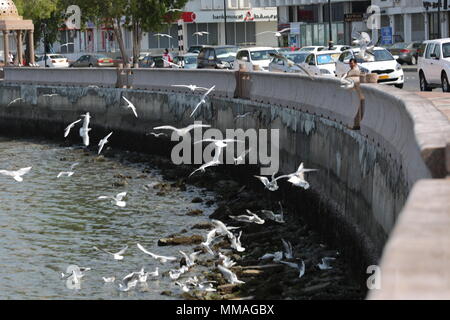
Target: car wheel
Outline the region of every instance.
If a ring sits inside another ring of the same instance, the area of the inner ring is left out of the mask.
[[[91,64],[89,64],[89,68],[93,68],[93,65]]]
[[[423,72],[420,72],[419,78],[420,86],[420,90],[423,91],[431,91],[433,90],[429,87],[424,75]]]
[[[416,65],[417,64],[417,60],[415,56],[412,56],[411,59],[411,65]]]
[[[395,88],[396,87],[400,89],[402,89],[404,85],[403,83],[401,84],[395,84]]]
[[[445,92],[450,92],[450,87],[449,83],[448,78],[445,72],[444,72],[441,77],[442,91]]]

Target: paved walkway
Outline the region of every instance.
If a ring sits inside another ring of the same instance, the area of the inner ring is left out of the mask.
[[[438,92],[417,92],[415,93],[431,101],[435,106],[435,107],[447,116],[450,121],[450,93]]]

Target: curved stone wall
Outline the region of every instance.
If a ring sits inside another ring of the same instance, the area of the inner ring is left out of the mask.
[[[313,191],[331,210],[332,217],[309,217],[339,237],[340,232],[351,230],[355,240],[346,244],[351,252],[365,252],[357,258],[360,270],[366,269],[368,263],[376,264],[391,232],[414,184],[421,179],[444,178],[447,174],[445,163],[445,148],[450,139],[450,126],[447,119],[426,100],[413,94],[385,86],[373,85],[362,85],[365,102],[365,114],[359,131],[349,129],[360,103],[357,92],[341,89],[338,80],[326,78],[310,79],[306,76],[252,72],[241,74],[232,71],[133,70],[127,81],[134,89],[80,87],[81,77],[87,82],[88,73],[96,70],[72,70],[71,76],[50,81],[60,81],[58,87],[23,81],[22,68],[5,68],[5,83],[0,86],[0,133],[26,127],[60,134],[65,126],[87,110],[92,114],[92,126],[102,129],[133,133],[139,143],[146,141],[145,133],[156,125],[169,124],[179,127],[191,124],[190,113],[200,97],[180,88],[174,88],[171,84],[194,84],[202,86],[217,84],[217,89],[195,118],[223,131],[230,128],[255,128],[280,129],[280,172],[287,173],[294,171],[300,162],[320,171],[308,176]],[[122,93],[136,105],[139,118],[123,108]],[[254,112],[237,123],[233,117],[246,112]],[[35,73],[32,79],[40,79],[40,69],[25,71]],[[55,92],[60,96],[47,97],[43,94]],[[9,102],[20,97],[24,99],[8,106]]]

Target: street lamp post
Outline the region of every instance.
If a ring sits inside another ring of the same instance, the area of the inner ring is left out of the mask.
[[[226,6],[227,8],[226,4],[226,0],[224,0],[224,18],[225,34],[225,45],[227,45],[227,15]]]
[[[438,38],[441,38],[441,4],[442,6],[441,0],[438,0],[438,5],[437,3],[438,9]]]

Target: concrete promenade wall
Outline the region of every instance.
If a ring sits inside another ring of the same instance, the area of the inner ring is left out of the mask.
[[[409,239],[406,230],[411,223],[419,228],[423,227],[414,220],[414,208],[419,208],[424,200],[417,191],[410,194],[411,189],[427,190],[429,202],[437,201],[435,210],[449,219],[450,211],[442,200],[448,192],[449,180],[443,180],[448,173],[445,163],[445,152],[450,139],[450,126],[446,117],[433,107],[426,99],[387,86],[362,85],[365,101],[365,114],[359,131],[349,130],[360,101],[355,91],[341,89],[337,80],[325,78],[310,79],[304,76],[266,73],[245,73],[246,83],[240,83],[235,72],[210,71],[204,72],[177,70],[134,70],[129,81],[134,89],[110,88],[89,88],[78,85],[78,76],[89,80],[89,72],[95,73],[96,69],[73,70],[71,75],[51,80],[58,81],[60,86],[36,84],[23,80],[22,72],[35,72],[26,78],[45,80],[42,70],[25,71],[21,68],[5,68],[5,83],[0,85],[0,133],[27,127],[61,134],[65,126],[88,110],[92,116],[92,126],[106,131],[113,130],[133,133],[143,141],[152,139],[144,135],[154,126],[168,124],[179,127],[191,124],[194,120],[188,116],[199,100],[199,93],[193,94],[183,89],[173,88],[171,84],[194,84],[207,87],[216,84],[218,89],[200,110],[195,120],[201,120],[222,131],[233,128],[263,128],[280,130],[280,173],[291,173],[302,161],[308,167],[321,169],[316,173],[308,175],[312,191],[332,209],[332,217],[311,217],[339,236],[340,232],[351,230],[355,240],[346,244],[349,252],[365,252],[358,257],[361,271],[369,264],[377,264],[390,233],[394,230],[392,241],[388,241],[382,263],[383,275],[390,279],[393,261],[400,257],[398,246],[392,244],[395,239]],[[416,269],[420,273],[436,272],[450,276],[450,262],[447,258],[446,265],[430,263],[429,268]],[[425,241],[431,245],[435,241],[449,241],[443,229],[436,225],[435,234],[429,233]],[[386,283],[375,298],[401,297],[403,290],[391,295],[393,288]],[[139,119],[123,107],[122,94],[136,105]],[[410,254],[421,260],[432,252],[423,252],[410,247]],[[434,182],[443,185],[439,194],[432,192]],[[249,116],[235,122],[235,115],[254,112]],[[442,254],[449,254],[449,245],[439,247]],[[440,221],[435,218],[431,224],[423,224],[424,228],[430,228]],[[9,106],[9,102],[18,97],[25,99]],[[395,280],[410,283],[406,276]],[[54,92],[60,95],[49,97],[43,95]],[[423,184],[420,179],[425,179],[432,184]]]

